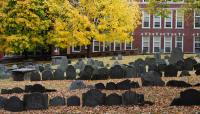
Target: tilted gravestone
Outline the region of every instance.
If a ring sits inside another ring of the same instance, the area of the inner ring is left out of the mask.
[[[137,94],[136,92],[130,91],[126,91],[126,92],[122,94],[122,104],[125,105],[137,105],[145,103],[144,102],[144,95],[142,94]]]
[[[76,69],[73,67],[75,66],[69,65],[66,70],[66,79],[68,80],[72,80],[76,79]]]
[[[95,69],[92,75],[92,80],[104,80],[108,79],[109,75],[109,70],[108,69],[103,67],[104,68]]]
[[[48,80],[53,80],[54,78],[53,74],[51,70],[44,70],[42,73],[42,80],[45,80],[43,81]]]
[[[180,97],[178,98],[176,98],[172,101],[171,106],[189,106],[198,105],[199,107],[200,103],[200,91],[193,89],[188,89],[180,93]]]
[[[131,81],[129,80],[123,80],[125,81],[118,82],[116,85],[118,90],[127,90],[131,89]]]
[[[162,81],[161,76],[160,74],[154,71],[152,71],[145,73],[142,77],[141,76],[142,86],[163,86],[166,84],[164,83],[166,82]]]
[[[65,79],[64,75],[64,71],[61,69],[56,69],[54,73],[54,80],[64,80]]]
[[[111,94],[107,96],[106,95],[105,101],[105,105],[111,106],[114,105],[121,105],[122,103],[122,97],[119,95],[115,93],[113,93]]]
[[[69,88],[71,90],[82,89],[86,88],[86,86],[83,81],[79,80],[76,80],[72,82]]]
[[[11,97],[5,101],[4,109],[8,111],[15,112],[20,112],[24,110],[24,106],[23,101],[21,101],[18,97],[14,96]]]
[[[165,67],[164,74],[165,77],[177,77],[178,71],[177,67],[174,65],[169,65]]]
[[[80,72],[80,79],[83,80],[90,80],[92,77],[93,72],[95,69],[90,65],[86,65],[83,71]]]
[[[63,106],[67,103],[65,103],[65,98],[60,96],[57,96],[49,100],[49,105],[52,106]]]
[[[68,98],[67,99],[67,106],[80,106],[80,98],[77,96],[72,96]]]
[[[129,66],[125,68],[125,78],[130,78],[137,77],[137,75],[136,68],[132,66]]]
[[[118,79],[126,77],[125,76],[125,71],[120,65],[116,65],[110,68],[110,78],[113,79]]]
[[[169,59],[169,63],[172,64],[176,64],[178,61],[183,60],[184,53],[183,55],[182,49],[178,48],[174,48],[172,51],[171,55]]]
[[[61,58],[61,62],[59,66],[60,69],[64,71],[65,71],[68,66],[68,61],[67,57],[63,56]]]
[[[116,84],[114,82],[110,82],[106,84],[106,89],[109,90],[116,90],[117,88]]]
[[[183,81],[173,80],[171,80],[167,82],[166,85],[166,86],[175,87],[191,87],[192,85]]]
[[[24,103],[25,109],[30,110],[35,110],[48,109],[48,94],[39,93],[35,92],[37,93],[25,94],[23,99]]]
[[[83,106],[88,106],[92,107],[104,105],[105,101],[106,94],[101,92],[101,91],[96,89],[92,89],[88,91],[87,92],[82,94],[82,98]]]
[[[30,76],[31,74],[30,79],[32,81],[41,81],[41,76],[39,72],[37,71],[33,71],[35,72],[31,72]]]

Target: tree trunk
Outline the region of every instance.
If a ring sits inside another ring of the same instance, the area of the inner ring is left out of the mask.
[[[87,45],[87,58],[91,58],[92,52],[92,47],[93,39],[89,42],[91,43]]]

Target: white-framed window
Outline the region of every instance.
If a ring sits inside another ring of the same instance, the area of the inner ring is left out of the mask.
[[[129,41],[125,41],[125,50],[132,50],[132,48],[133,46],[132,47],[133,43],[132,41],[127,42]]]
[[[184,28],[184,12],[180,10],[176,10],[176,28]]]
[[[150,36],[142,36],[142,51],[143,53],[147,53],[150,52]]]
[[[157,53],[160,52],[161,46],[161,37],[159,36],[154,36],[153,39],[153,53]]]
[[[154,15],[153,18],[153,27],[156,28],[161,28],[161,16]]]
[[[194,52],[196,53],[200,53],[200,36],[195,36],[194,39]]]
[[[142,28],[150,28],[150,14],[144,11],[141,13],[143,14],[142,19]]]
[[[114,41],[114,51],[120,51],[121,49],[121,43],[118,41]]]
[[[80,52],[81,50],[81,46],[73,46],[72,48],[72,52]]]
[[[167,18],[166,16],[165,18],[164,21],[165,19],[164,26],[166,28],[172,28],[172,10],[170,10],[168,16],[167,14]]]
[[[93,52],[100,52],[100,42],[96,40],[93,40]]]
[[[109,42],[104,42],[103,47],[103,51],[106,52],[111,51],[111,43]]]
[[[164,39],[164,52],[166,53],[170,53],[172,50],[172,36],[165,36]]]
[[[175,41],[176,39],[175,46],[176,47],[177,47],[181,49],[182,49],[182,52],[184,47],[183,36],[176,36],[176,38]]]
[[[194,13],[194,28],[199,29],[200,29],[200,10],[195,10]]]

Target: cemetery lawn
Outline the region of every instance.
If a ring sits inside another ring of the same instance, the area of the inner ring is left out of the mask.
[[[189,88],[162,87],[140,87],[142,88],[132,89],[132,91],[136,91],[137,93],[141,93],[145,95],[145,100],[153,103],[153,105],[149,105],[147,104],[143,106],[99,106],[94,108],[88,107],[71,107],[65,106],[55,107],[51,107],[50,106],[48,110],[41,110],[25,111],[20,113],[27,114],[53,114],[74,113],[82,114],[91,113],[96,113],[121,114],[125,114],[146,113],[150,112],[155,113],[180,113],[180,114],[184,113],[186,114],[193,113],[193,114],[200,111],[200,106],[192,106],[188,107],[180,106],[179,107],[173,106],[169,106],[171,102],[175,97],[179,97],[179,93]],[[72,81],[68,80],[58,81],[51,81],[29,82],[31,81],[16,82],[9,80],[1,80],[0,83],[0,88],[9,88],[20,87],[24,89],[24,86],[28,84],[33,84],[38,83],[43,85],[47,88],[53,89],[57,89],[57,92],[48,93],[50,99],[56,96],[62,96],[66,98],[67,98],[74,95],[81,97],[82,93],[86,92],[88,89],[72,91],[69,91],[68,88]],[[190,76],[192,77],[188,77],[178,78],[180,77],[172,78],[162,78],[165,82],[169,80],[183,80],[191,83],[192,84],[196,84],[194,83],[200,82],[200,77],[194,76]],[[101,82],[105,84],[110,81],[117,82],[124,80],[122,79],[116,79],[114,80],[110,80],[88,81],[83,81],[88,85],[92,85],[96,83]],[[113,92],[117,92],[115,93],[121,94],[126,91],[120,90],[113,90],[115,91],[107,90],[103,90],[103,92],[107,94],[111,94]],[[12,94],[10,95],[0,95],[8,98],[12,96],[17,96],[21,98],[22,100],[23,94]],[[0,108],[0,114],[7,113],[11,113]],[[135,78],[133,79],[129,79],[132,80],[137,81],[141,84],[139,78]],[[200,87],[192,87],[195,89],[200,90]]]

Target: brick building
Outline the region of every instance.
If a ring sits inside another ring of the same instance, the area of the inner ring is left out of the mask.
[[[131,54],[138,53],[153,53],[160,52],[169,53],[171,52],[173,48],[178,47],[182,49],[185,53],[196,53],[200,52],[200,12],[198,11],[194,11],[192,15],[188,18],[180,8],[184,4],[184,0],[179,0],[179,2],[173,2],[173,0],[167,0],[170,7],[168,9],[170,12],[167,17],[162,17],[155,15],[151,15],[144,11],[144,9],[148,3],[148,0],[140,0],[140,5],[142,12],[142,24],[135,30],[133,35],[134,39],[132,42],[121,42],[114,41],[113,43],[99,42],[94,40],[92,46],[92,53],[97,56],[102,54],[107,55],[115,53]],[[86,52],[87,47],[81,47],[77,46],[79,47],[71,47],[71,49],[68,49],[67,53],[71,55],[78,55],[83,54],[83,56]],[[134,0],[128,0],[128,2],[132,2]]]

